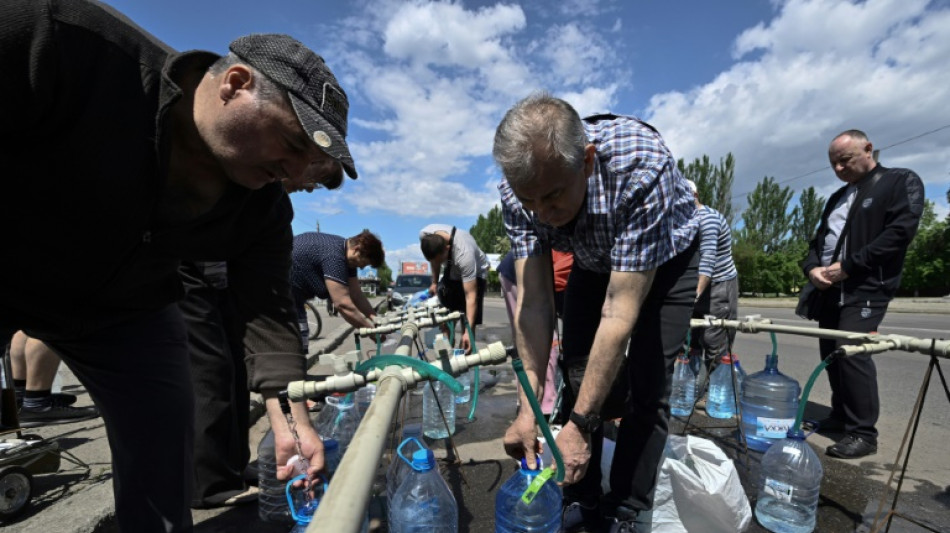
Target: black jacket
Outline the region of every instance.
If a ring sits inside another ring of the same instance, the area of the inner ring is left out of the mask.
[[[923,183],[916,173],[908,169],[897,168],[891,169],[878,165],[857,183],[858,191],[848,217],[851,221],[845,244],[838,257],[848,277],[841,285],[843,305],[875,306],[890,302],[898,288],[906,251],[916,232],[925,203]],[[802,265],[805,276],[812,269],[820,265],[821,252],[828,229],[827,220],[847,186],[833,193],[827,202],[814,240],[810,242],[808,254]]]
[[[250,385],[254,390],[280,388],[305,374],[289,287],[292,207],[279,183],[253,191],[233,185],[213,209],[186,223],[164,227],[154,215],[167,177],[170,108],[183,94],[176,81],[183,72],[203,71],[219,56],[205,52],[178,54],[106,5],[75,0],[3,0],[0,9],[0,123],[0,330],[21,329],[42,340],[81,340],[83,336],[175,302],[184,292],[176,271],[180,260],[228,261],[230,281],[243,323]]]

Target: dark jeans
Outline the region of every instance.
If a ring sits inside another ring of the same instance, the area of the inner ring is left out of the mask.
[[[844,422],[845,432],[862,438],[876,445],[878,432],[875,426],[879,416],[879,400],[876,367],[871,355],[863,354],[844,358],[836,358],[826,369],[832,392],[832,415]],[[887,305],[876,307],[839,307],[840,290],[830,287],[824,296],[818,324],[820,328],[868,333],[876,331],[885,316]],[[820,357],[822,361],[839,346],[855,343],[837,339],[819,339]]]
[[[192,505],[196,507],[218,503],[246,489],[243,474],[250,458],[249,437],[249,394],[242,339],[230,327],[234,319],[227,289],[216,289],[208,286],[198,271],[186,263],[181,269],[186,295],[179,303],[188,331],[188,344],[195,395],[194,492]]]
[[[636,510],[651,510],[659,464],[668,435],[669,406],[672,372],[676,356],[685,341],[694,302],[698,263],[696,242],[690,248],[658,268],[651,288],[641,308],[629,345],[625,370],[618,377],[613,387],[622,389],[624,379],[631,394],[624,406],[610,476],[611,491],[602,503],[609,508],[621,505]],[[565,293],[562,371],[565,377],[564,413],[572,410],[599,322],[610,275],[585,270],[575,263]],[[564,502],[579,501],[591,504],[599,500],[602,492],[600,468],[603,430],[594,433],[591,439],[592,455],[586,475],[581,481],[564,488]],[[613,394],[605,409],[619,397],[622,405],[624,394]]]
[[[155,533],[190,532],[192,528],[191,510],[194,419],[194,403],[185,327],[178,306],[173,304],[161,309],[87,335],[77,340],[47,342],[82,383],[99,409],[106,428],[112,455],[114,493],[119,530],[125,533]]]

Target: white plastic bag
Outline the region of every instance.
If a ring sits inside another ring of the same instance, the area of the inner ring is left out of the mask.
[[[693,436],[682,436],[670,435],[660,469],[654,500],[652,532],[657,533],[732,533],[745,531],[751,522],[752,511],[733,463],[716,444],[708,440]]]

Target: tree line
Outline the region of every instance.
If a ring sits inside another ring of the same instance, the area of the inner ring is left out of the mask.
[[[788,186],[781,186],[774,177],[765,176],[748,195],[747,205],[736,222],[737,213],[732,203],[735,163],[734,156],[730,153],[716,164],[706,155],[687,163],[681,158],[677,163],[682,175],[696,183],[700,202],[722,213],[733,230],[733,255],[739,275],[740,291],[746,294],[766,295],[795,294],[807,281],[799,266],[806,254],[808,244],[814,237],[826,200],[811,186],[802,191],[794,203],[795,192]],[[927,200],[918,232],[907,253],[901,284],[901,295],[942,296],[950,292],[950,215],[941,219],[936,215],[933,201]],[[480,215],[470,231],[481,249],[487,253],[506,254],[510,247],[505,231],[500,207],[496,205],[485,215]],[[946,195],[950,203],[950,189]]]

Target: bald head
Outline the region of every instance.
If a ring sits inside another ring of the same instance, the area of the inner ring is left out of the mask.
[[[837,177],[843,181],[850,184],[857,182],[873,169],[877,164],[873,157],[873,146],[864,133],[859,130],[849,130],[840,134],[833,139],[829,147],[829,161]]]

